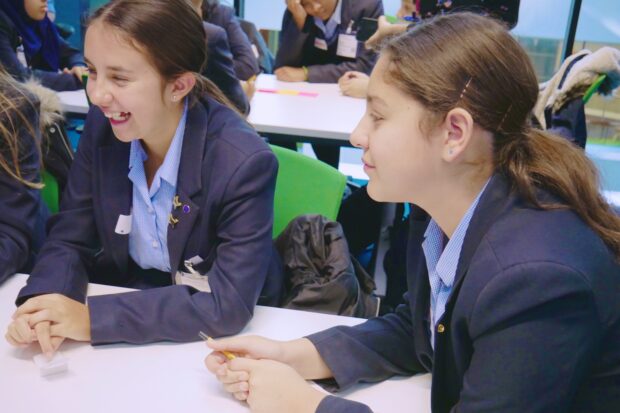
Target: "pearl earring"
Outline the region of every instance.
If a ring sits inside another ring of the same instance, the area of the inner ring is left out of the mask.
[[[173,95],[172,98],[173,101],[176,101],[177,100],[177,96],[175,95]]]

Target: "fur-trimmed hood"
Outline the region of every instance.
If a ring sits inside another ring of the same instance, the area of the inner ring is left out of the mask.
[[[40,123],[41,131],[53,124],[63,120],[64,118],[62,111],[62,105],[58,96],[54,91],[43,86],[36,80],[30,78],[24,85],[28,91],[32,93],[40,102]]]

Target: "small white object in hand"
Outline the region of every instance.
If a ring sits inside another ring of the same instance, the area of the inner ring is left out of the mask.
[[[41,376],[48,376],[56,374],[62,373],[68,370],[68,359],[61,354],[60,352],[56,352],[51,360],[48,360],[44,354],[39,354],[33,357],[33,361],[39,368]]]

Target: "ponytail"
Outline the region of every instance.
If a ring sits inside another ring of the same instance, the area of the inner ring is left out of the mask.
[[[620,218],[611,208],[609,203],[601,196],[597,169],[585,155],[583,150],[562,138],[545,131],[529,128],[522,132],[521,136],[513,136],[497,137],[495,143],[495,170],[504,174],[513,184],[516,191],[534,206],[544,209],[557,209],[568,208],[574,211],[603,241],[616,257],[620,260]],[[537,188],[541,188],[556,196],[561,203],[542,203],[537,197]]]
[[[215,99],[219,103],[233,110],[242,117],[246,117],[239,110],[221,90],[218,86],[209,79],[201,74],[195,73],[196,83],[189,97],[190,98],[189,102],[190,106],[196,103],[205,94]]]

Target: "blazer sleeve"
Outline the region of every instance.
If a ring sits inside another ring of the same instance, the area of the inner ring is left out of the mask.
[[[251,44],[247,36],[243,30],[238,19],[234,14],[231,7],[220,6],[220,9],[226,9],[225,22],[224,28],[225,28],[232,53],[234,57],[234,68],[237,79],[246,80],[259,73],[258,61],[254,54]]]
[[[582,274],[560,264],[547,262],[527,264],[516,266],[493,278],[479,294],[472,312],[470,322],[470,332],[473,342],[473,357],[465,374],[459,402],[452,408],[451,412],[531,412],[568,411],[577,389],[587,375],[602,335],[602,324],[598,317],[592,287]]]
[[[308,32],[311,22],[309,18],[306,19],[304,27],[300,30],[295,23],[290,11],[287,9],[283,16],[282,27],[279,36],[279,43],[278,50],[276,54],[274,69],[285,66],[300,67],[302,66],[304,46],[310,34]]]
[[[245,114],[249,113],[249,103],[247,98],[235,73],[233,62],[233,56],[231,52],[228,39],[225,31],[218,26],[210,25],[210,28],[205,27],[208,41],[208,54],[205,72],[206,77],[213,81],[220,89],[231,101],[240,112]]]
[[[216,224],[217,238],[221,240],[212,266],[208,273],[211,293],[201,292],[186,286],[178,285],[121,294],[89,297],[92,344],[126,342],[138,344],[164,340],[182,342],[199,340],[198,332],[203,331],[215,337],[237,334],[250,320],[271,263],[273,210],[273,200],[277,170],[277,160],[271,151],[266,149],[249,156],[237,169],[229,180]]]
[[[347,61],[339,63],[316,65],[308,65],[308,81],[316,83],[335,83],[342,75],[348,71],[357,71],[370,74],[375,65],[378,56],[376,52],[365,47],[363,42],[358,41],[356,59],[352,61]],[[380,1],[371,1],[359,15],[358,19],[365,17],[377,19],[384,14],[383,3]],[[355,7],[358,3],[353,2],[352,7]]]
[[[333,373],[335,386],[326,386],[335,391],[346,389],[352,385],[361,382],[376,382],[384,380],[394,375],[410,375],[425,371],[424,367],[420,364],[416,355],[409,301],[407,293],[405,303],[400,305],[395,312],[387,315],[369,320],[362,324],[352,327],[339,326],[308,336],[309,340],[314,344],[321,356]]]
[[[372,410],[367,406],[361,403],[329,395],[322,400],[316,410],[316,413],[372,413]]]
[[[71,69],[75,66],[86,66],[84,59],[80,51],[75,48],[71,46],[63,39],[59,36],[60,62],[60,66],[63,68],[67,68]]]
[[[59,212],[48,219],[48,235],[25,287],[19,292],[17,300],[18,305],[33,296],[50,293],[58,293],[79,301],[85,302],[88,280],[88,271],[99,244],[99,238],[96,226],[92,201],[92,161],[94,144],[93,129],[99,128],[100,124],[89,122],[92,118],[92,109],[87,118],[84,131],[81,137],[76,155],[71,167],[68,182],[63,195]]]
[[[0,172],[0,284],[6,280],[9,276],[21,270],[29,259],[39,212],[41,199],[39,190],[28,187],[3,171]],[[21,146],[19,154],[19,166],[23,179],[32,182],[39,182],[39,153],[36,146],[40,139],[38,114],[35,105],[28,105],[24,109],[24,114],[29,121],[32,129],[22,125],[20,129],[19,142]],[[34,137],[31,131],[35,133]]]

